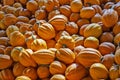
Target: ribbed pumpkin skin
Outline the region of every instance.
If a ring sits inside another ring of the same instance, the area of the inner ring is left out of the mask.
[[[8,55],[0,54],[0,70],[7,68],[11,66],[13,62],[10,56]]]
[[[61,74],[57,74],[53,75],[50,79],[51,80],[66,80],[65,76]]]
[[[42,49],[37,51],[35,51],[32,55],[33,60],[34,59],[37,64],[49,64],[54,61],[55,57],[55,53],[47,49]]]
[[[103,64],[99,63],[95,63],[91,65],[90,69],[90,73],[91,77],[95,80],[103,79],[107,79],[108,77],[108,70],[107,69]]]
[[[61,61],[65,63],[66,64],[70,64],[74,62],[75,58],[75,53],[71,50],[68,48],[62,48],[58,49],[58,51],[56,53],[56,58]]]
[[[42,39],[47,40],[51,39],[55,37],[55,30],[53,26],[51,24],[47,23],[42,23],[44,24],[40,25],[39,24],[38,31],[37,30],[38,34]]]
[[[116,63],[119,64],[120,64],[120,58],[119,60],[120,54],[120,49],[117,49],[115,52],[115,57],[114,58]]]
[[[108,9],[107,11],[106,9],[102,16],[102,20],[103,24],[107,27],[113,27],[114,24],[117,23],[118,19],[118,15],[116,11],[112,9]]]
[[[85,67],[89,67],[94,63],[100,62],[101,60],[102,55],[101,54],[98,50],[91,48],[86,48],[82,50],[81,50],[77,56],[76,57],[76,61],[81,64]]]
[[[65,75],[68,80],[80,80],[87,75],[87,70],[85,69],[86,68],[81,65],[82,64],[73,63],[72,64],[68,66],[65,72]]]
[[[16,80],[33,80],[31,79],[27,76],[19,76],[14,79]]]

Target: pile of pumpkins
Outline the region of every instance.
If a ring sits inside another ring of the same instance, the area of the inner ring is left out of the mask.
[[[0,80],[120,80],[120,0],[0,0]]]

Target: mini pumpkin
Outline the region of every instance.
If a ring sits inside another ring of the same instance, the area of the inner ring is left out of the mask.
[[[8,1],[10,0],[3,0],[3,4],[6,5],[13,5],[15,1],[14,0]]]
[[[14,79],[17,80],[24,80],[22,79],[27,80],[33,80],[31,79],[27,76],[25,76],[21,75],[23,76],[18,76]]]
[[[89,24],[90,23],[88,19],[80,19],[77,21],[77,25],[81,28],[82,25]]]
[[[116,36],[119,32],[120,34],[120,28],[119,30],[120,26],[120,22],[117,22],[113,28],[113,32]]]
[[[65,76],[61,74],[57,74],[53,75],[50,79],[51,80],[66,80]]]
[[[45,4],[45,8],[47,12],[51,12],[54,8],[54,4],[55,5],[53,0],[47,0]]]
[[[100,0],[93,0],[95,1],[91,0],[84,0],[84,6],[90,6],[87,4],[94,5],[100,5]]]
[[[73,22],[77,22],[80,18],[79,13],[71,13],[70,17],[69,18],[70,21]]]

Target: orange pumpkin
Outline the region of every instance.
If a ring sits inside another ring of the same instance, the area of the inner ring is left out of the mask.
[[[17,80],[33,80],[31,79],[27,76],[18,76],[14,79]]]
[[[68,22],[66,25],[65,30],[70,34],[74,34],[78,33],[78,27],[76,23],[74,22]]]
[[[49,64],[54,61],[55,57],[55,52],[52,51],[47,49],[43,49],[36,51],[32,54],[32,56],[33,60],[34,59],[37,64]]]
[[[17,17],[19,22],[23,22],[28,23],[29,22],[29,18],[25,16],[19,16]]]
[[[49,48],[54,48],[56,43],[56,41],[52,39],[50,40],[48,40],[46,41],[48,49]]]
[[[4,30],[0,30],[0,37],[5,37],[6,35],[6,31]]]
[[[72,50],[73,50],[75,46],[75,42],[73,38],[70,36],[61,36],[59,40],[57,42],[55,46],[55,48],[59,49],[62,48],[68,48]]]
[[[104,42],[99,45],[99,49],[98,49],[101,53],[103,55],[109,54],[114,52],[115,50],[115,45],[113,43],[109,42]]]
[[[101,16],[102,12],[102,7],[98,5],[92,5],[92,8],[94,8],[95,12],[100,14]]]
[[[80,19],[77,21],[77,25],[81,28],[82,25],[89,24],[90,23],[88,19]]]
[[[5,12],[1,11],[0,12],[0,19],[1,21],[4,17],[5,16]]]
[[[85,69],[86,68],[81,65],[82,64],[73,63],[72,64],[68,66],[65,72],[65,75],[68,80],[80,80],[87,75],[87,70]]]
[[[50,79],[51,80],[66,80],[65,76],[61,74],[57,74],[53,75]]]
[[[22,51],[21,52],[19,55],[19,61],[23,66],[27,67],[32,66],[32,67],[36,67],[37,65],[34,60],[33,60],[31,56],[33,53],[34,52],[30,49],[26,49]]]
[[[102,16],[98,13],[97,13],[92,17],[91,22],[94,23],[101,22],[101,18]]]
[[[11,33],[10,36],[10,44],[13,46],[24,46],[25,44],[25,37],[22,33],[18,31],[15,31]]]
[[[79,13],[71,13],[70,17],[69,18],[70,21],[73,22],[77,22],[80,18]]]
[[[48,20],[49,20],[55,16],[60,14],[60,11],[58,9],[54,9],[54,10],[48,13]]]
[[[22,75],[22,73],[25,68],[25,66],[23,66],[23,65],[19,63],[15,63],[13,67],[13,72],[14,76],[18,76]]]
[[[112,31],[116,36],[119,32],[120,34],[120,28],[119,30],[120,26],[120,22],[117,22],[113,28],[113,31]]]
[[[90,24],[85,24],[81,26],[79,30],[79,35],[80,35],[84,36],[84,32],[85,28]]]
[[[0,45],[3,45],[8,46],[9,42],[9,38],[7,37],[0,37]]]
[[[11,66],[13,62],[10,56],[8,55],[0,54],[0,70],[7,68]],[[3,78],[3,80],[4,80],[4,79]]]
[[[13,48],[12,46],[7,46],[4,50],[4,54],[9,55],[11,55],[11,52]]]
[[[54,29],[58,31],[63,30],[65,29],[65,25],[68,21],[67,17],[61,14],[57,15],[56,15],[49,20],[48,22],[54,26],[52,27],[56,28]]]
[[[20,10],[18,7],[18,14],[19,16],[23,16],[30,17],[31,15],[31,13],[28,9],[24,8],[20,8]]]
[[[37,78],[37,72],[35,68],[32,67],[28,67],[24,69],[22,73],[23,76],[27,76],[32,80],[36,80]]]
[[[22,4],[18,2],[17,2],[13,4],[13,7],[17,8],[22,7]]]
[[[11,70],[9,69],[4,69],[0,71],[0,79],[3,80],[14,80],[15,77],[14,76]]]
[[[92,64],[89,71],[90,71],[90,73],[91,77],[95,80],[103,79],[107,79],[108,77],[108,70],[107,69],[103,64],[99,63],[96,63]]]
[[[4,54],[4,51],[6,47],[5,45],[0,45],[0,54]]]
[[[102,16],[102,20],[103,24],[107,27],[109,27],[109,28],[114,26],[114,24],[116,24],[118,20],[118,16],[117,12],[113,9],[108,9],[106,10],[105,10]]]
[[[120,40],[120,33],[118,33],[118,34],[114,36],[114,44],[117,45],[119,44]]]
[[[53,26],[49,23],[43,23],[41,26],[39,23],[38,31],[37,32],[40,37],[45,40],[49,40],[55,37],[55,30]]]
[[[13,5],[15,1],[14,0],[8,1],[10,0],[3,0],[3,5]]]
[[[70,0],[59,0],[59,4],[62,5],[71,3],[70,2]]]
[[[94,5],[100,5],[100,0],[93,0],[95,1],[91,0],[84,0],[84,6],[90,6],[87,4]]]
[[[119,55],[120,57],[120,51],[119,47],[118,47],[115,52],[114,54],[115,54],[114,58],[116,63],[119,64],[120,64]]]
[[[52,0],[47,0],[45,4],[45,8],[47,12],[49,12],[53,10],[54,8],[54,1]]]
[[[72,0],[70,3],[71,11],[74,12],[80,12],[81,8],[82,10],[83,5],[81,0]]]
[[[50,73],[49,68],[47,65],[40,65],[37,69],[37,73],[38,77],[44,79],[42,78],[46,78],[49,77]]]
[[[66,69],[66,65],[63,63],[59,61],[53,61],[49,66],[49,70],[52,75],[57,74],[64,74]]]
[[[76,57],[76,62],[80,63],[81,64],[85,67],[90,67],[92,64],[97,63],[101,61],[101,57],[102,57],[101,53],[97,50],[93,48],[86,48],[82,50],[81,50]]]
[[[70,64],[74,62],[75,58],[75,54],[71,49],[67,48],[61,48],[57,50],[56,54],[56,58],[61,61],[65,63],[66,64]]]

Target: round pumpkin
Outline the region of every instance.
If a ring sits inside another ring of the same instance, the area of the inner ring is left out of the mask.
[[[14,76],[11,70],[9,69],[4,69],[0,71],[0,79],[3,80],[14,80],[15,77]]]
[[[14,0],[8,1],[10,0],[3,0],[3,4],[6,5],[13,5],[15,1]]]
[[[26,49],[22,51],[21,52],[19,55],[19,61],[23,66],[27,67],[32,66],[32,67],[36,67],[37,65],[34,60],[33,60],[31,56],[33,53],[34,52],[30,49]]]
[[[44,79],[42,78],[46,78],[49,77],[50,73],[49,68],[47,65],[40,65],[37,69],[37,71],[38,77]]]
[[[116,36],[119,32],[120,34],[120,28],[119,30],[120,26],[120,22],[117,22],[113,28],[113,32]]]
[[[33,80],[31,79],[27,76],[25,76],[21,75],[23,76],[18,76],[14,79],[17,80]]]
[[[102,16],[102,21],[105,26],[110,28],[111,27],[112,27],[116,24],[118,20],[118,16],[117,12],[113,9],[109,9],[105,10],[105,11]]]
[[[10,36],[10,44],[13,46],[24,46],[25,44],[25,37],[22,33],[18,31],[15,31],[11,33]]]
[[[81,28],[82,25],[89,24],[90,23],[88,19],[80,19],[77,21],[77,25]]]
[[[57,50],[56,54],[56,58],[61,61],[65,63],[66,64],[70,64],[74,62],[75,58],[75,54],[71,49],[67,48],[61,48]]]
[[[19,63],[15,63],[13,67],[13,72],[14,76],[21,76],[23,71],[25,68],[25,66],[24,66],[18,62]]]
[[[89,71],[90,71],[90,74],[92,78],[96,80],[103,79],[107,79],[108,77],[108,70],[107,69],[103,64],[99,63],[96,63],[92,64]]]
[[[101,22],[101,18],[102,16],[98,13],[97,13],[91,18],[91,22],[94,23]]]
[[[10,67],[12,65],[13,61],[9,55],[0,54],[0,70]],[[4,80],[4,79],[3,78],[3,80]]]
[[[23,22],[28,23],[29,22],[29,18],[25,16],[18,16],[17,19],[18,17],[18,22]]]
[[[71,14],[69,18],[69,21],[73,22],[77,22],[80,18],[79,13],[74,13],[76,12],[72,13]]]
[[[55,57],[55,52],[51,51],[47,49],[41,49],[37,51],[35,51],[32,55],[33,60],[34,59],[37,64],[49,64],[54,61]]]
[[[49,66],[49,70],[52,75],[57,74],[64,74],[66,69],[66,65],[63,63],[59,61],[53,61]]]
[[[57,9],[54,10],[48,13],[48,20],[49,20],[55,16],[60,14],[60,11]]]
[[[91,0],[84,0],[84,6],[90,6],[87,4],[94,5],[100,5],[100,0],[93,0],[95,1]]]
[[[65,77],[69,80],[80,80],[87,75],[87,70],[85,69],[86,68],[81,65],[82,64],[73,63],[72,64],[68,66],[65,72]]]
[[[117,45],[119,44],[120,40],[120,33],[118,33],[118,34],[114,36],[114,44]]]
[[[65,76],[61,74],[57,74],[53,75],[50,79],[51,80],[66,80]]]
[[[90,67],[92,64],[97,63],[101,61],[101,57],[102,57],[101,53],[97,50],[93,48],[84,48],[86,49],[82,49],[78,54],[76,57],[76,62],[80,63],[81,64],[85,67]]]
[[[55,4],[54,5],[54,0],[47,0],[45,4],[45,8],[47,12],[51,12],[54,8]]]
[[[84,41],[84,47],[91,48],[95,48],[96,50],[99,46],[99,40],[97,38],[90,36],[91,37],[87,37]]]
[[[93,36],[98,38],[102,33],[102,28],[99,24],[95,23],[92,23],[88,25],[83,32],[84,32],[84,37],[86,37]]]
[[[116,63],[119,64],[120,64],[120,59],[119,61],[120,53],[120,49],[119,48],[115,51],[114,55],[115,54],[114,58]]]
[[[57,42],[53,39],[49,40],[46,40],[47,46],[49,48],[54,48],[56,43]]]
[[[38,33],[38,34],[42,39],[47,40],[51,39],[55,37],[55,30],[53,26],[51,24],[47,23],[43,23],[42,25],[39,25],[37,33]]]

